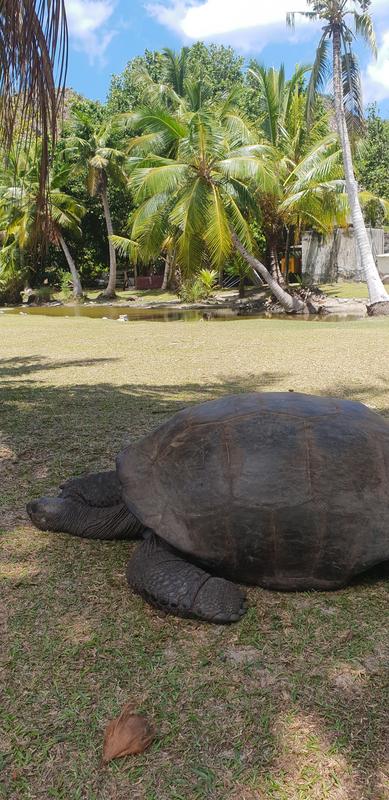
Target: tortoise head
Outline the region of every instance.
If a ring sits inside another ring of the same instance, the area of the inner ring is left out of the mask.
[[[28,515],[35,526],[41,530],[46,531],[50,530],[56,532],[66,530],[66,503],[60,498],[42,497],[37,500],[30,501],[26,506]]]

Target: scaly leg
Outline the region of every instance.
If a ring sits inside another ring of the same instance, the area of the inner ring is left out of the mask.
[[[242,617],[247,608],[244,595],[236,585],[224,579],[211,576],[203,570],[187,561],[161,540],[151,531],[146,531],[144,542],[138,547],[128,564],[127,571],[127,578],[132,589],[152,605],[177,616],[197,618],[218,624],[236,622]]]

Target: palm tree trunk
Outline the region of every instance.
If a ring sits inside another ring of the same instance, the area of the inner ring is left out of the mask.
[[[61,233],[58,231],[58,239],[64,254],[69,267],[70,272],[72,276],[73,284],[73,294],[75,298],[80,298],[83,296],[83,292],[81,282],[77,268],[65,241]]]
[[[354,173],[350,143],[344,110],[341,55],[341,37],[339,28],[335,27],[333,34],[333,71],[335,114],[338,133],[342,151],[346,186],[349,202],[354,234],[359,251],[368,289],[370,304],[383,303],[389,303],[389,297],[381,280],[375,263],[358,196],[358,188]]]
[[[107,191],[104,184],[100,192],[106,223],[108,237],[109,253],[109,280],[106,289],[102,292],[103,296],[111,299],[116,296],[116,273],[117,269],[116,260],[116,252],[109,237],[113,234],[113,229],[109,205]]]
[[[169,284],[171,280],[171,276],[174,264],[174,256],[168,252],[165,258],[165,266],[163,280],[161,288],[161,291],[167,291]]]
[[[265,266],[257,259],[249,253],[239,239],[235,232],[231,230],[231,235],[234,246],[238,252],[250,266],[255,274],[259,273],[266,282],[274,295],[287,313],[296,313],[306,310],[306,304],[298,298],[293,296],[286,292],[272,276]]]
[[[272,241],[270,244],[270,271],[273,278],[278,282],[281,287],[285,287],[285,282],[281,271],[278,258],[277,245],[276,241]]]

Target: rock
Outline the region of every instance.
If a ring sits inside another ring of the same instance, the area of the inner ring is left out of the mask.
[[[367,312],[369,316],[389,316],[389,301],[382,301],[380,302],[374,303],[367,306]]]
[[[117,321],[124,322],[130,321],[129,320],[128,315],[124,314],[125,315],[120,315]]]

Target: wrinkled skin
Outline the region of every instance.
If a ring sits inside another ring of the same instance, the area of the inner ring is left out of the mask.
[[[27,504],[27,511],[34,525],[40,529],[58,532],[66,532],[76,536],[93,539],[138,539],[145,527],[129,512],[122,499],[121,486],[115,471],[108,471],[69,480],[62,486],[58,498],[43,497]]]

